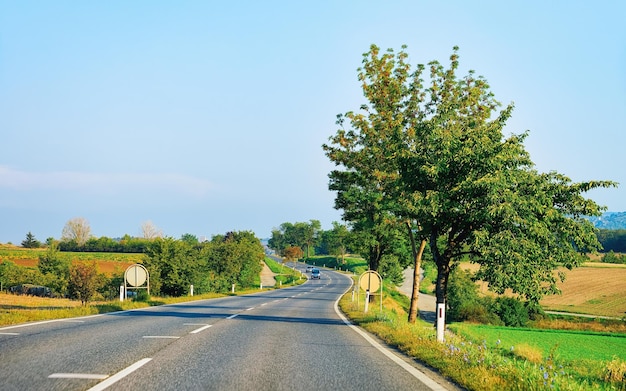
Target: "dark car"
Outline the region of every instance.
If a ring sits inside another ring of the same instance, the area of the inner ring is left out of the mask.
[[[313,266],[307,266],[306,268],[306,272],[308,273],[312,271],[314,268]]]
[[[320,274],[320,270],[316,268],[313,268],[311,272],[311,279],[321,279]]]

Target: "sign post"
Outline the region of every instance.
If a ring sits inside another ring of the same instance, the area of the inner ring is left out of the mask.
[[[445,303],[437,303],[437,308],[436,306],[437,314],[436,329],[437,341],[440,342],[444,342],[445,319]]]
[[[149,289],[149,274],[146,268],[142,265],[138,264],[135,264],[128,267],[125,272],[124,279],[124,297],[128,299],[128,289],[127,284],[131,286],[134,289],[147,289],[148,296],[150,294]]]
[[[370,270],[360,275],[358,286],[366,292],[366,296],[364,312],[368,312],[368,308],[369,300],[370,296],[374,294],[380,290],[380,308],[382,311],[382,292],[383,294],[382,278],[378,272]]]

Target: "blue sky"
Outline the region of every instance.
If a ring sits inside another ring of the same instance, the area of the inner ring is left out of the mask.
[[[462,74],[471,68],[488,80],[493,93],[504,105],[514,101],[516,109],[506,128],[507,134],[531,131],[525,145],[540,172],[557,171],[576,181],[604,179],[620,182],[622,187],[586,194],[611,211],[626,211],[626,174],[623,150],[626,143],[626,3],[619,1],[446,1],[229,1],[0,1],[0,243],[20,243],[30,231],[37,239],[60,238],[65,223],[76,216],[88,219],[94,236],[140,236],[142,223],[150,221],[168,236],[178,237],[186,233],[207,237],[233,230],[252,230],[262,239],[282,223],[320,219],[325,230],[342,217],[333,207],[334,194],[327,190],[328,172],[333,168],[320,147],[336,130],[336,114],[357,109],[364,102],[355,72],[370,44],[397,50],[406,43],[411,65],[437,60],[446,64],[453,46],[459,45]]]

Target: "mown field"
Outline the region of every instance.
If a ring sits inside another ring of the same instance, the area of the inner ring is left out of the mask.
[[[540,303],[546,311],[557,311],[621,318],[626,316],[626,265],[595,262],[587,262],[582,266],[572,270],[562,269],[566,277],[565,282],[558,282],[557,285],[562,294],[545,297]],[[470,270],[476,270],[478,265],[462,264],[461,267]],[[487,284],[479,284],[481,293],[488,294]]]
[[[566,272],[566,281],[558,284],[563,294],[547,297],[541,301],[541,305],[547,310],[570,312],[622,318],[626,316],[626,265],[620,265],[597,263],[588,263],[582,267]]]

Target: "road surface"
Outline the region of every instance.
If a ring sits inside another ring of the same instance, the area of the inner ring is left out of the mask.
[[[191,302],[87,317],[25,324],[0,328],[0,390],[276,390],[443,390],[450,386],[440,379],[435,381],[425,375],[413,362],[379,347],[372,338],[345,322],[336,310],[336,301],[350,286],[350,279],[339,273],[323,270],[321,280],[310,281],[300,286],[242,296]]]

